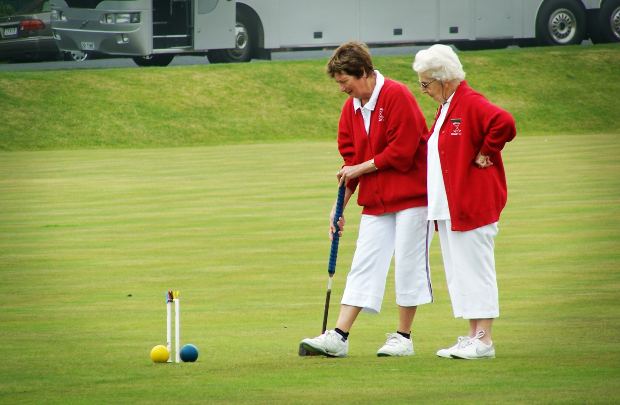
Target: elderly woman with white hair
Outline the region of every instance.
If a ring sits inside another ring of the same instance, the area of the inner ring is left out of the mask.
[[[454,346],[436,352],[439,357],[473,359],[496,357],[492,338],[492,321],[500,315],[494,256],[494,240],[498,232],[498,221],[507,199],[507,186],[501,152],[505,144],[516,136],[515,121],[509,113],[494,105],[467,85],[464,72],[458,57],[451,47],[444,45],[434,45],[417,53],[413,65],[414,71],[418,74],[421,91],[440,103],[428,141],[427,180],[428,202],[428,219],[435,222],[439,235],[448,288],[455,318],[469,319],[469,334],[458,338]]]

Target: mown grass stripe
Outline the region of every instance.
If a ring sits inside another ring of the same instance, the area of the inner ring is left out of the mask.
[[[494,330],[499,358],[488,362],[452,362],[436,358],[434,352],[465,332],[466,322],[453,320],[436,237],[430,252],[435,303],[419,309],[414,329],[416,356],[410,359],[376,359],[375,354],[386,333],[394,330],[397,313],[394,306],[393,279],[389,277],[382,315],[361,317],[353,332],[348,360],[301,359],[295,354],[299,339],[319,333],[325,287],[328,250],[327,217],[335,196],[335,169],[340,166],[333,141],[184,148],[21,152],[0,152],[0,283],[6,296],[0,303],[0,335],[5,359],[0,364],[0,401],[15,402],[154,403],[170,397],[179,402],[244,403],[324,403],[326,398],[338,398],[344,403],[479,402],[482,394],[485,402],[606,402],[617,395],[620,325],[618,306],[620,238],[619,136],[590,134],[577,136],[518,137],[504,150],[509,186],[509,203],[503,214],[497,244],[497,264],[502,314]],[[183,299],[183,340],[197,344],[202,354],[197,364],[159,367],[151,365],[147,351],[164,340],[164,290],[180,288]],[[357,233],[359,207],[349,206],[334,287],[332,313],[336,313]]]

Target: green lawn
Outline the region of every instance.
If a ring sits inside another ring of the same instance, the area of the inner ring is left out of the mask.
[[[498,358],[487,361],[454,361],[437,358],[434,353],[466,330],[465,322],[452,319],[436,237],[431,253],[436,302],[419,309],[414,327],[416,354],[413,358],[376,358],[375,352],[397,321],[391,275],[381,315],[362,315],[352,331],[349,359],[299,358],[296,353],[299,339],[319,333],[327,275],[327,217],[336,193],[334,173],[340,162],[333,141],[284,143],[181,148],[0,152],[0,285],[6,297],[0,301],[0,403],[237,403],[258,404],[358,403],[379,404],[443,403],[611,403],[619,396],[620,360],[619,260],[620,252],[620,141],[618,133],[521,137],[506,146],[505,157],[509,183],[509,202],[501,221],[496,247],[501,313],[494,330]],[[180,289],[184,343],[195,343],[202,353],[197,364],[153,365],[148,355],[152,346],[165,342],[165,290]],[[330,319],[333,324],[357,234],[359,209],[351,203],[347,211],[349,222],[341,244]]]
[[[4,117],[0,134],[0,150],[42,150],[143,148],[300,141],[330,141],[335,139],[339,114],[345,98],[334,81],[325,74],[325,60],[259,62],[246,64],[189,66],[142,69],[101,69],[30,72],[0,72],[0,109]],[[609,45],[514,49],[460,53],[469,84],[515,115],[520,135],[616,133],[620,87],[620,44]],[[385,75],[406,83],[416,96],[428,120],[432,122],[436,108],[435,102],[421,94],[412,67],[413,55],[374,58],[375,65]]]

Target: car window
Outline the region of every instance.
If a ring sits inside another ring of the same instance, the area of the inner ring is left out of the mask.
[[[0,17],[15,14],[16,6],[18,6],[18,2],[16,1],[4,0],[0,0]]]
[[[43,11],[51,11],[50,0],[31,0],[14,2],[11,3],[17,3],[14,5],[15,9],[15,14],[24,14],[39,13]]]

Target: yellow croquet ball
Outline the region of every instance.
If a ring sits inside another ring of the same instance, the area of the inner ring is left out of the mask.
[[[169,353],[167,349],[164,345],[157,345],[152,348],[152,349],[150,353],[150,357],[152,361],[156,363],[160,363],[167,362],[169,358]]]

